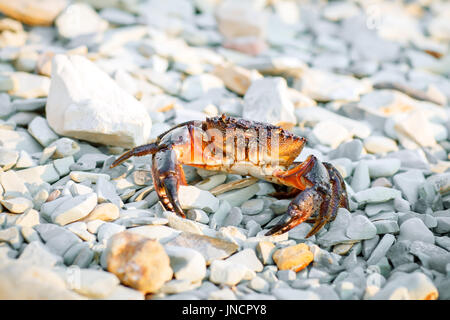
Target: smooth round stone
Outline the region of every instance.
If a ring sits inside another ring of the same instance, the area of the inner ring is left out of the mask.
[[[233,207],[229,212],[224,221],[224,225],[227,226],[239,226],[242,221],[243,217],[241,209],[238,207]]]
[[[401,165],[401,161],[398,159],[392,158],[390,159],[383,159],[371,160],[367,160],[367,164],[369,169],[370,178],[389,177],[395,174],[399,170]]]
[[[384,154],[390,152],[398,151],[398,147],[396,142],[392,139],[386,137],[380,136],[370,136],[365,139],[364,140],[364,148],[365,148],[367,152],[377,154]]]
[[[400,226],[400,233],[398,239],[399,241],[402,240],[416,241],[416,240],[428,243],[434,244],[435,241],[433,233],[429,230],[421,219],[417,218],[410,218],[402,223]]]
[[[279,214],[286,213],[288,207],[292,200],[287,199],[283,199],[281,200],[277,200],[273,202],[270,206],[270,208],[274,213]]]
[[[243,214],[248,215],[255,215],[259,213],[263,210],[264,204],[264,200],[262,199],[253,199],[245,202],[241,205],[241,209]]]

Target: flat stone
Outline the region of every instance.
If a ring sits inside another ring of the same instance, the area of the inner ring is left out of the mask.
[[[8,88],[8,94],[18,97],[26,99],[33,98],[46,97],[49,93],[50,83],[50,79],[47,77],[25,72],[13,72],[6,75],[6,76],[12,84],[10,88]]]
[[[68,289],[64,280],[55,272],[47,267],[38,266],[16,260],[0,265],[0,299],[32,300],[49,300],[62,299],[66,300],[75,299],[81,299],[83,297]]]
[[[245,249],[241,251],[224,260],[235,264],[241,264],[256,272],[261,272],[263,269],[263,265],[257,257],[255,251],[252,249]]]
[[[9,228],[1,230],[0,231],[0,241],[3,241],[9,243],[12,247],[12,248],[17,250],[21,247],[23,240],[20,231],[18,227],[9,227]]]
[[[40,185],[46,182],[51,183],[56,182],[60,177],[58,173],[54,168],[53,164],[47,164],[16,171],[17,176],[19,176],[22,180],[28,182],[26,183]]]
[[[105,251],[108,271],[113,273],[120,279],[121,283],[136,289],[144,293],[156,292],[162,287],[164,283],[172,278],[173,272],[170,266],[170,260],[162,245],[155,241],[139,235],[127,232],[122,232],[115,235],[108,241],[108,245]]]
[[[387,201],[395,198],[401,196],[400,191],[391,188],[381,187],[374,187],[361,191],[357,192],[354,196],[355,199],[359,204],[376,203],[386,202]]]
[[[33,202],[27,198],[21,197],[16,197],[18,198],[13,198],[5,200],[0,200],[0,203],[12,213],[22,213],[29,209],[33,207]]]
[[[373,224],[376,228],[376,233],[379,234],[383,234],[390,233],[394,234],[399,232],[399,226],[397,222],[392,220],[379,220],[377,221],[373,221]]]
[[[366,162],[368,166],[369,170],[370,178],[388,177],[393,175],[399,170],[402,162],[396,159],[378,159],[376,160],[367,160]]]
[[[220,185],[225,182],[226,178],[226,175],[224,174],[217,174],[219,175],[215,175],[208,177],[202,181],[196,184],[195,187],[199,188],[199,189],[208,191]]]
[[[23,130],[9,130],[0,128],[0,142],[2,143],[2,147],[9,149],[24,150],[30,154],[42,151],[42,147],[27,131]]]
[[[169,245],[165,247],[165,250],[168,255],[170,259],[170,263],[176,279],[181,280],[187,280],[191,283],[201,281],[205,277],[206,273],[206,262],[202,254],[196,250],[184,247],[171,246]]]
[[[211,264],[213,260],[224,259],[233,254],[238,249],[237,245],[231,242],[220,239],[207,236],[184,232],[172,240],[171,240],[164,245],[169,246],[176,246],[190,248],[196,250],[202,254],[205,259],[207,265]]]
[[[360,161],[357,165],[354,170],[353,175],[351,182],[351,186],[354,191],[357,192],[362,191],[369,188],[370,184],[370,178],[369,169],[367,163],[364,161]]]
[[[60,225],[64,225],[81,219],[88,215],[95,207],[97,203],[97,197],[95,193],[77,196],[64,203],[60,205],[52,212],[51,217],[52,221]]]
[[[0,148],[0,169],[1,167],[3,171],[6,171],[10,169],[16,164],[19,157],[19,152],[15,150],[12,150],[4,148]]]
[[[146,226],[143,226],[131,228],[126,231],[128,232],[135,233],[151,239],[157,240],[161,243],[166,243],[173,239],[177,237],[181,232],[175,229],[166,226],[156,225],[150,225]]]
[[[47,120],[43,117],[37,116],[32,120],[28,126],[28,132],[44,147],[48,146],[59,138],[57,134],[52,130],[48,124]]]
[[[370,239],[374,237],[377,233],[377,229],[373,223],[369,219],[362,215],[358,215],[353,217],[350,222],[346,230],[346,234],[350,239],[355,240],[359,240]]]
[[[240,264],[236,264],[229,262],[221,260],[213,260],[209,268],[210,272],[209,280],[214,283],[219,284],[223,284],[233,286],[237,284],[243,280],[250,280],[255,277],[255,273],[247,267]]]
[[[234,190],[224,193],[221,194],[217,196],[217,199],[225,200],[233,207],[240,207],[244,202],[248,200],[252,197],[259,191],[259,187],[256,183],[247,187],[240,189]]]
[[[115,288],[108,296],[103,298],[103,299],[108,300],[144,300],[144,296],[140,291],[121,285],[119,285],[115,287]]]
[[[256,70],[250,70],[234,65],[219,65],[213,70],[213,74],[219,78],[223,81],[225,86],[230,90],[235,92],[241,95],[245,95],[253,80],[258,79],[262,77]]]
[[[216,211],[219,207],[219,202],[218,198],[214,197],[210,192],[203,190],[193,186],[180,186],[179,191],[179,200],[183,210],[194,209],[200,209],[206,212],[211,213]]]
[[[374,250],[372,252],[367,262],[368,265],[372,265],[376,264],[384,257],[395,241],[396,240],[394,236],[390,234],[385,234],[378,243]]]
[[[106,297],[112,293],[120,283],[119,279],[112,273],[101,270],[85,269],[80,269],[79,281],[78,285],[74,287],[74,291],[75,291],[82,295],[86,296],[90,298],[102,298]]]
[[[73,171],[70,173],[70,177],[73,181],[78,182],[89,181],[93,183],[97,183],[97,181],[101,178],[105,179],[106,180],[110,180],[110,176],[106,174],[78,171]]]
[[[364,139],[364,147],[369,153],[378,154],[385,154],[385,153],[398,151],[398,147],[396,142],[393,140],[389,138],[382,136],[371,136]]]
[[[102,203],[97,205],[96,205],[92,211],[85,217],[84,216],[83,221],[87,222],[95,220],[109,221],[113,221],[119,218],[120,214],[119,209],[116,204],[110,203]]]

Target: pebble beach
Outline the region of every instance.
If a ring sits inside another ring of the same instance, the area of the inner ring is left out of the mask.
[[[0,0],[0,299],[219,300],[450,300],[450,2],[445,0],[349,0],[345,1],[287,0]],[[134,157],[111,169],[111,164],[128,149],[154,141],[161,134],[183,122],[224,115],[282,126],[308,141],[296,161],[304,161],[310,155],[333,165],[345,180],[350,209],[339,208],[336,218],[314,235],[306,238],[313,224],[305,222],[281,235],[265,236],[284,216],[292,199],[278,199],[270,195],[277,190],[271,183],[247,176],[183,166],[188,186],[180,186],[179,196],[185,219],[163,208],[153,185],[151,156]]]

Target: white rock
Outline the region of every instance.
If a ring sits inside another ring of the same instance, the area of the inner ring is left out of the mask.
[[[211,282],[219,284],[223,284],[231,286],[235,285],[243,280],[250,280],[255,277],[255,273],[247,267],[240,264],[236,264],[221,260],[214,260],[210,266],[210,274],[209,278]]]
[[[67,7],[64,12],[59,15],[55,22],[59,35],[66,38],[76,38],[74,37],[105,31],[108,26],[108,23],[100,17],[92,7],[84,3],[76,3]]]
[[[112,273],[101,270],[85,269],[80,269],[79,278],[77,283],[73,286],[73,290],[85,296],[92,298],[103,298],[107,296],[113,292],[120,283],[119,279]]]
[[[19,152],[15,150],[12,150],[0,147],[0,169],[1,167],[3,171],[6,171],[10,169],[17,163],[19,156]]]
[[[50,128],[46,119],[42,117],[38,116],[32,120],[28,126],[28,131],[42,146],[46,147],[54,141],[58,139],[58,135]]]
[[[8,89],[8,93],[11,95],[26,99],[33,98],[44,97],[49,94],[50,83],[50,79],[47,77],[25,72],[15,72],[9,73],[6,76],[11,83],[11,87]]]
[[[29,168],[17,171],[16,173],[18,177],[30,184],[40,185],[46,182],[52,183],[60,179],[58,172],[54,168],[53,164],[46,164],[48,165],[43,165]]]
[[[322,144],[328,146],[332,148],[336,148],[344,141],[349,138],[350,138],[350,134],[348,130],[342,125],[338,122],[325,120],[320,122],[314,126],[314,128],[312,132],[315,138]]]
[[[51,215],[51,218],[53,222],[62,226],[78,220],[83,218],[89,214],[93,210],[97,204],[97,195],[94,193],[89,194],[77,196],[63,203],[54,210]]]
[[[0,203],[7,208],[10,212],[15,213],[22,213],[29,209],[33,207],[33,202],[30,200],[26,198],[22,197],[19,197],[15,198],[0,200]]]
[[[215,197],[209,192],[198,188],[194,186],[180,186],[179,191],[179,199],[182,209],[200,209],[210,213],[216,211],[219,207],[219,199]]]
[[[324,108],[318,107],[307,107],[305,108],[296,109],[295,112],[299,123],[304,123],[313,126],[317,123],[321,121],[333,121],[341,125],[347,129],[351,134],[355,136],[363,139],[369,136],[371,132],[371,127],[367,124],[363,122],[354,120],[337,114]]]
[[[146,143],[151,131],[151,120],[144,108],[137,100],[122,89],[105,73],[96,67],[92,62],[81,56],[73,56],[56,55],[53,60],[52,73],[52,81],[46,107],[47,120],[52,129],[59,134],[98,143],[129,148]]]
[[[287,90],[287,84],[285,79],[280,77],[274,77],[272,78],[264,78],[254,80],[248,89],[244,97],[243,118],[250,119],[254,121],[266,122],[277,125],[278,124],[283,124],[296,125],[296,118],[294,112],[294,104],[290,101]]]
[[[354,170],[353,175],[351,182],[351,186],[354,191],[357,192],[367,189],[370,185],[370,180],[369,169],[366,162],[364,161],[360,161]]]
[[[436,300],[439,294],[437,289],[431,280],[424,274],[420,272],[415,272],[410,274],[402,273],[392,279],[389,279],[385,286],[371,298],[375,300],[396,300],[400,299],[415,300]]]
[[[395,189],[383,187],[374,187],[361,191],[357,192],[354,196],[355,200],[359,203],[363,204],[368,203],[376,203],[385,202],[389,200],[394,199],[399,196],[401,196],[401,192]]]
[[[170,259],[171,268],[173,269],[176,279],[181,280],[189,280],[190,282],[194,282],[201,281],[205,277],[206,273],[206,263],[204,257],[197,251],[193,249],[183,247],[171,246],[166,246],[165,250],[168,255]]]
[[[395,151],[398,151],[398,148],[397,143],[393,140],[389,138],[382,136],[369,136],[371,137],[367,137],[364,141],[364,148],[370,153],[378,154],[382,154]]]
[[[258,259],[254,250],[249,248],[241,251],[233,255],[225,260],[226,261],[235,264],[241,264],[252,270],[256,272],[261,272],[263,269],[263,265],[259,259]]]
[[[61,138],[51,143],[48,147],[49,148],[55,148],[54,155],[53,153],[53,158],[59,159],[62,158],[74,155],[75,154],[80,151],[80,147],[77,142],[69,138]]]
[[[294,87],[313,99],[317,101],[331,101],[335,100],[352,101],[358,101],[360,95],[371,90],[371,85],[367,82],[363,80],[359,80],[350,76],[340,75],[316,69],[308,69],[303,74],[295,83]]]

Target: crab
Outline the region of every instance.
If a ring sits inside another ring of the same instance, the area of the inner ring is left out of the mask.
[[[154,142],[133,148],[116,159],[110,166],[112,168],[134,156],[152,155],[152,176],[155,190],[165,210],[173,211],[181,217],[185,217],[178,195],[179,185],[187,185],[182,165],[255,177],[288,188],[270,194],[279,199],[294,198],[290,203],[285,214],[279,220],[266,234],[267,236],[283,234],[303,222],[314,223],[306,238],[315,234],[328,222],[334,220],[340,207],[348,208],[348,199],[344,180],[336,168],[329,163],[319,161],[314,155],[309,155],[303,163],[294,161],[302,150],[306,142],[305,138],[297,136],[278,126],[223,115],[209,118],[204,121],[193,120],[179,124],[158,136]]]

